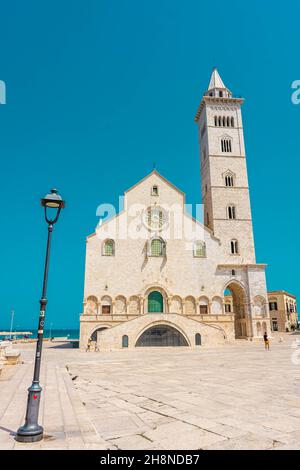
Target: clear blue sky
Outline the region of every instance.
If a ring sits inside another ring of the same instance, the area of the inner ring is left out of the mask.
[[[132,0],[40,1],[8,2],[2,3],[0,38],[1,49],[0,78],[7,84],[7,104],[0,107],[1,213],[0,328],[9,327],[11,306],[15,308],[15,326],[31,328],[36,326],[39,307],[46,235],[46,228],[38,199],[53,186],[58,187],[68,204],[55,228],[49,282],[47,324],[53,322],[55,327],[77,327],[82,306],[85,247],[85,237],[95,230],[97,205],[103,202],[117,203],[118,196],[150,171],[154,160],[162,174],[185,192],[189,203],[200,203],[199,155],[196,126],[193,121],[202,94],[207,87],[212,67],[217,66],[226,85],[236,94],[246,98],[243,113],[257,257],[257,261],[267,263],[268,289],[285,289],[299,296],[299,171],[300,167],[299,136],[300,107],[291,104],[291,82],[300,78],[299,61],[299,1],[226,1]]]

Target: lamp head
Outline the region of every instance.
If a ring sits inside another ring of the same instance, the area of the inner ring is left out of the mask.
[[[50,193],[45,195],[45,197],[41,199],[41,204],[45,209],[45,217],[48,224],[54,224],[58,219],[61,209],[65,207],[65,202],[59,194],[57,189],[51,189]],[[47,209],[56,209],[56,211],[55,216],[51,220],[47,215]]]

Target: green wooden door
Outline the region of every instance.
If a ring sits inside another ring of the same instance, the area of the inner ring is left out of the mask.
[[[153,312],[151,313],[158,312],[163,313],[163,297],[161,293],[157,291],[154,291],[150,293],[148,297],[148,312]]]

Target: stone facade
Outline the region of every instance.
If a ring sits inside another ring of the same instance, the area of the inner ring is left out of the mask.
[[[252,224],[241,115],[242,99],[234,99],[214,70],[208,91],[203,98],[196,119],[198,124],[201,149],[201,170],[205,225],[194,219],[185,211],[185,195],[155,170],[125,193],[123,210],[97,227],[96,233],[87,238],[84,298],[84,310],[80,319],[80,347],[85,348],[89,338],[97,340],[100,349],[134,347],[141,336],[146,335],[145,344],[153,337],[154,344],[165,341],[179,341],[178,336],[191,347],[196,347],[196,334],[202,345],[209,345],[241,338],[251,338],[257,336],[256,326],[257,318],[263,318],[269,326],[269,316],[264,265],[256,263],[255,257]],[[225,296],[228,288],[233,296],[231,313],[225,311]],[[214,118],[219,115],[226,118],[225,124],[231,124],[228,128],[222,127]],[[234,207],[233,217],[229,217],[228,206]],[[237,242],[232,253],[232,240]]]

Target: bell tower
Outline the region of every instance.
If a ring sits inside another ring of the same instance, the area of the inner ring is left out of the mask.
[[[234,97],[222,80],[216,68],[212,72],[208,89],[204,94],[196,115],[195,120],[198,125],[199,133],[202,194],[204,206],[204,224],[221,240],[224,257],[226,261],[236,264],[246,264],[255,263],[255,256],[252,221],[245,152],[241,107],[244,101],[242,98]]]

